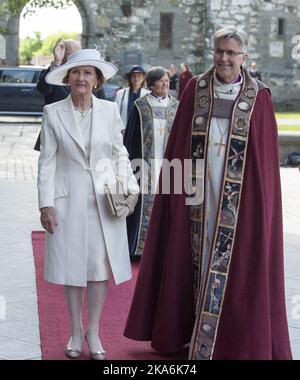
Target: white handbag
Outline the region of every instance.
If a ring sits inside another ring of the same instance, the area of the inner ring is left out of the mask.
[[[119,203],[125,200],[127,196],[124,192],[122,183],[119,179],[117,175],[116,177],[116,182],[113,184],[104,184],[104,193],[108,209],[109,212],[111,216],[117,217],[118,215],[118,211],[120,211],[124,206],[124,204]]]

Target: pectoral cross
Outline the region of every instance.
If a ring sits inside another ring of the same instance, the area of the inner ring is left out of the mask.
[[[165,130],[165,126],[164,128],[161,124],[160,126],[159,131],[160,132],[160,136],[162,136],[162,134]]]
[[[221,148],[224,147],[225,149],[226,145],[227,144],[223,144],[223,138],[221,138],[219,143],[214,143],[215,146],[219,146],[217,154],[217,156],[220,156],[221,152]]]

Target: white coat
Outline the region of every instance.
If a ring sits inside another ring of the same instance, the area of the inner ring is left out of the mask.
[[[127,122],[129,116],[127,111],[129,94],[130,88],[128,87],[118,91],[116,97],[115,102],[117,103],[121,117],[122,121],[124,125],[124,128],[126,128]],[[141,88],[140,97],[141,97],[145,95],[150,92],[149,90],[143,87]]]
[[[116,284],[131,279],[131,267],[129,258],[126,226],[126,222],[109,215],[104,198],[102,185],[111,171],[104,168],[103,163],[111,162],[113,166],[119,164],[113,169],[125,184],[129,192],[136,193],[139,189],[131,168],[127,151],[123,144],[121,132],[122,124],[116,103],[98,99],[93,96],[92,120],[89,163],[86,156],[80,130],[75,120],[71,96],[64,100],[45,106],[44,111],[41,132],[41,150],[38,165],[38,185],[39,207],[54,206],[58,223],[53,235],[46,233],[45,279],[50,282],[67,285],[80,286],[86,286],[87,280],[87,274],[85,269],[87,265],[87,212],[86,201],[87,197],[86,176],[92,176],[103,233],[109,261]]]

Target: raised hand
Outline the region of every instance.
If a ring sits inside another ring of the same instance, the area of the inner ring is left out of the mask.
[[[62,62],[64,58],[65,54],[65,45],[61,38],[56,42],[56,43],[53,49],[54,61],[57,65],[60,65]]]

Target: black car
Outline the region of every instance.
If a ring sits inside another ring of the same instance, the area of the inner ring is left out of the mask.
[[[36,87],[38,80],[41,71],[45,69],[44,67],[28,66],[20,66],[16,67],[0,67],[0,115],[42,115],[44,104],[44,97],[37,91]],[[116,93],[119,88],[120,87],[111,82],[104,82],[103,89],[107,100],[111,101],[115,100]]]
[[[40,72],[45,68],[41,67],[32,67],[0,67],[0,114],[5,115],[13,114],[16,115],[41,115],[44,104],[44,99],[37,90],[36,87]]]

